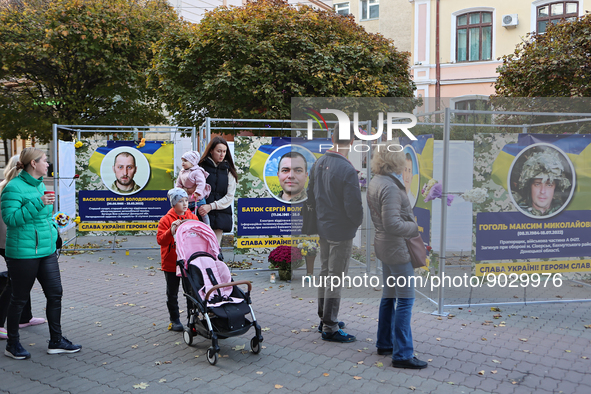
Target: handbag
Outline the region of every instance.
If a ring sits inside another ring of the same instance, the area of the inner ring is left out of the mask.
[[[405,239],[411,258],[413,268],[420,268],[426,266],[427,252],[423,241],[420,235],[409,239]]]

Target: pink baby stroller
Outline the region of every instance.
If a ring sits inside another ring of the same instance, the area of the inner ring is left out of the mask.
[[[185,297],[188,301],[188,323],[183,334],[184,341],[187,345],[191,345],[196,334],[212,340],[212,345],[207,352],[207,360],[212,365],[216,365],[219,351],[218,340],[247,333],[251,327],[255,327],[255,335],[250,342],[252,352],[258,354],[261,348],[260,344],[263,340],[260,326],[257,322],[251,306],[250,292],[252,288],[250,281],[233,281],[230,271],[224,262],[220,260],[220,250],[216,236],[212,229],[203,223],[195,220],[190,220],[181,224],[176,231],[176,249],[178,258],[177,267],[181,274]],[[245,285],[249,288],[245,294],[238,286]],[[252,322],[245,317],[251,314]]]

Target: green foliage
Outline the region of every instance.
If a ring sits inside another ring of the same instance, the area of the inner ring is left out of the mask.
[[[158,44],[151,76],[151,85],[158,88],[178,124],[199,125],[205,117],[290,119],[291,97],[412,97],[415,88],[409,73],[409,54],[396,51],[392,42],[380,35],[368,33],[351,18],[341,16],[333,12],[319,11],[306,6],[295,8],[280,0],[265,0],[249,3],[242,7],[219,8],[206,14],[201,23],[166,37]]]
[[[497,96],[508,97],[591,97],[591,59],[589,55],[591,51],[591,15],[587,14],[579,20],[555,25],[549,24],[546,33],[530,35],[528,41],[518,45],[514,53],[503,57],[503,64],[497,70],[500,75],[495,86]]]
[[[3,138],[34,136],[41,140],[51,139],[51,124],[151,124],[163,122],[162,108],[153,91],[146,86],[146,72],[152,61],[151,45],[179,26],[181,22],[171,6],[164,0],[31,0],[18,7],[5,6],[0,9],[0,80],[4,81],[0,89],[0,130]]]

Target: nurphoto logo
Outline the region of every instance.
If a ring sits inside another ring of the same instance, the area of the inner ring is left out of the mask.
[[[328,130],[328,127],[324,118],[321,114],[332,114],[336,115],[339,123],[339,129],[344,133],[341,137],[345,139],[350,138],[350,126],[351,122],[347,114],[342,111],[334,109],[321,109],[320,113],[308,107],[306,114],[314,118],[307,121],[307,140],[313,140],[313,119],[323,129]],[[416,125],[417,119],[413,114],[407,113],[397,113],[387,112],[387,140],[392,140],[392,134],[393,130],[401,130],[410,140],[417,140],[417,138],[408,130]],[[364,134],[359,131],[359,116],[358,112],[353,112],[353,131],[358,139],[368,141],[380,139],[383,133],[384,125],[384,115],[381,111],[378,116],[377,131],[375,134]],[[410,119],[409,123],[391,123],[397,119]]]

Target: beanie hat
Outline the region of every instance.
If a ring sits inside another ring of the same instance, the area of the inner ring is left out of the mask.
[[[188,151],[182,155],[182,159],[184,159],[193,164],[193,167],[198,166],[199,161],[201,156],[200,156],[199,152],[195,151]]]
[[[184,189],[180,188],[174,188],[168,191],[168,197],[170,201],[171,205],[171,207],[173,207],[183,198],[188,198],[187,192]]]

